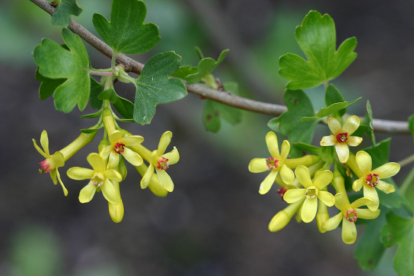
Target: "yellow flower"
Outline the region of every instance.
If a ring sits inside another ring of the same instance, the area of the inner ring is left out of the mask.
[[[108,162],[109,168],[116,169],[118,166],[120,158],[119,156],[120,154],[130,163],[134,166],[138,166],[142,164],[143,160],[141,156],[137,153],[129,148],[131,146],[142,143],[144,140],[143,136],[134,135],[123,137],[122,131],[116,130],[111,133],[108,136],[111,145],[105,147],[102,153],[103,158],[105,159],[109,157],[109,164]]]
[[[289,222],[295,213],[297,213],[303,205],[304,199],[303,199],[291,204],[283,210],[278,212],[272,219],[270,222],[268,227],[270,232],[276,232],[284,228]]]
[[[151,192],[157,196],[162,197],[163,197],[167,196],[168,192],[165,188],[163,188],[159,182],[158,178],[156,174],[153,174],[149,184],[148,187],[151,191]],[[142,165],[138,166],[135,167],[142,177],[143,176],[144,176],[148,169],[147,165],[143,163]]]
[[[88,155],[87,160],[93,170],[85,168],[75,167],[71,168],[67,171],[67,175],[72,179],[77,180],[81,180],[90,179],[90,182],[80,191],[79,198],[80,203],[86,203],[91,201],[97,191],[102,191],[103,195],[107,201],[115,205],[120,204],[121,200],[119,191],[117,191],[111,181],[121,182],[122,178],[121,174],[117,171],[113,169],[107,169],[106,163],[100,155],[96,153],[92,153]]]
[[[317,212],[318,202],[318,198],[326,205],[330,207],[334,205],[335,201],[334,196],[330,193],[323,190],[332,180],[333,176],[332,172],[328,170],[322,171],[316,174],[313,181],[311,180],[310,173],[308,168],[300,164],[296,169],[295,173],[298,180],[305,187],[302,189],[290,189],[285,193],[284,198],[285,201],[290,204],[295,203],[305,198],[302,208],[301,213],[301,217],[304,222],[307,223],[311,222],[315,217]]]
[[[179,160],[179,155],[178,151],[175,146],[171,152],[164,154],[167,148],[171,141],[172,135],[172,131],[166,131],[161,137],[159,142],[158,149],[153,151],[148,161],[149,162],[149,166],[144,175],[141,181],[141,188],[145,189],[150,183],[155,170],[157,174],[159,182],[163,188],[165,188],[168,192],[172,192],[174,188],[173,182],[171,178],[166,171],[170,165],[176,164]]]
[[[381,180],[391,177],[398,173],[400,169],[400,164],[392,162],[387,163],[379,167],[372,171],[372,158],[367,152],[363,151],[359,151],[356,155],[356,162],[360,172],[356,173],[360,178],[353,182],[353,189],[358,192],[363,186],[364,197],[371,198],[373,202],[367,207],[374,212],[379,206],[379,201],[378,194],[375,188],[377,188],[385,193],[391,193],[395,191],[395,187],[392,185]]]
[[[108,202],[108,207],[110,216],[112,220],[116,223],[120,223],[122,220],[124,216],[124,207],[122,199],[120,197],[120,201],[119,204],[114,204],[110,202]],[[111,181],[116,191],[120,194],[119,182],[113,180]]]
[[[249,164],[249,171],[253,173],[259,173],[267,171],[271,171],[261,184],[259,191],[260,194],[265,194],[269,191],[273,184],[279,172],[282,179],[284,183],[288,185],[292,183],[295,179],[294,174],[292,170],[286,163],[289,154],[290,148],[290,143],[285,139],[282,144],[281,154],[279,151],[277,136],[274,132],[268,132],[266,136],[266,143],[269,151],[272,157],[266,158],[256,158],[252,160]]]
[[[41,134],[40,142],[43,150],[39,147],[34,139],[32,139],[34,146],[39,153],[46,159],[40,163],[41,169],[38,171],[41,173],[50,173],[51,179],[56,186],[58,180],[63,190],[65,196],[67,196],[68,192],[62,181],[59,173],[58,168],[64,166],[65,161],[64,157],[62,153],[58,151],[51,156],[49,150],[49,144],[48,135],[45,129]]]
[[[372,200],[366,197],[360,198],[354,201],[351,205],[346,194],[339,193],[335,195],[335,205],[341,212],[335,216],[327,220],[323,225],[323,229],[326,231],[330,231],[336,229],[342,220],[342,238],[344,243],[349,244],[354,243],[357,237],[357,230],[355,224],[358,218],[365,219],[374,219],[378,217],[380,213],[380,210],[372,211],[368,209],[364,209],[358,208],[362,206],[371,204]]]
[[[320,143],[321,146],[335,146],[339,161],[345,164],[349,157],[349,146],[358,146],[362,142],[362,138],[355,136],[351,136],[358,128],[360,124],[360,121],[358,117],[354,115],[347,118],[342,128],[340,122],[333,117],[329,117],[327,120],[328,125],[333,135],[323,137]]]

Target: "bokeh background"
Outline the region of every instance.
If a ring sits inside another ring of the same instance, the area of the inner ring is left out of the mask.
[[[88,145],[70,160],[60,171],[70,194],[65,199],[59,186],[53,186],[48,175],[39,175],[38,169],[41,158],[33,147],[31,139],[39,140],[42,130],[48,130],[52,152],[64,147],[79,135],[79,130],[94,125],[94,120],[79,118],[81,114],[76,108],[70,115],[55,111],[52,97],[42,102],[38,98],[38,84],[34,78],[35,66],[31,53],[44,36],[61,42],[60,29],[51,25],[50,16],[28,1],[0,0],[0,115],[1,119],[0,214],[0,275],[72,275],[76,276],[107,275],[218,275],[393,275],[392,256],[395,248],[387,250],[377,270],[373,272],[362,272],[353,256],[354,245],[342,244],[340,230],[322,234],[318,232],[315,222],[307,224],[292,222],[279,233],[270,233],[267,228],[270,219],[286,205],[273,188],[269,194],[262,196],[256,192],[265,174],[250,174],[246,167],[252,158],[268,156],[264,137],[269,130],[266,125],[272,117],[244,112],[241,125],[232,126],[224,122],[219,134],[205,132],[201,119],[204,102],[192,94],[175,103],[158,106],[156,115],[151,125],[144,126],[128,124],[122,125],[131,132],[145,137],[144,145],[154,150],[163,131],[170,130],[174,133],[172,144],[180,150],[181,161],[169,170],[177,189],[165,198],[157,198],[148,190],[140,190],[140,177],[133,167],[129,167],[128,178],[120,185],[126,212],[123,222],[117,225],[110,220],[106,201],[99,193],[90,204],[78,203],[78,192],[86,183],[70,180],[64,172],[72,166],[87,166],[86,155],[97,150],[97,142]],[[143,63],[153,54],[160,51],[174,50],[183,57],[183,64],[198,64],[194,46],[199,46],[207,56],[217,58],[221,50],[230,48],[230,53],[215,74],[225,81],[233,80],[239,82],[243,96],[283,105],[283,90],[287,81],[278,76],[278,58],[287,51],[303,55],[294,39],[294,30],[310,9],[330,14],[336,22],[338,42],[354,35],[358,40],[358,59],[334,83],[349,101],[363,95],[362,100],[352,106],[348,111],[364,116],[365,100],[370,99],[375,118],[405,120],[413,113],[414,20],[412,15],[414,1],[375,1],[233,0],[209,1],[185,0],[146,0],[148,11],[147,22],[153,22],[160,26],[161,41],[152,52],[135,57]],[[111,0],[77,0],[84,11],[76,20],[94,32],[91,15],[97,11],[109,18]],[[413,152],[413,138],[408,135],[392,135],[391,160],[399,161]],[[94,68],[110,67],[110,60],[86,44]],[[305,90],[317,110],[323,106],[323,88]],[[135,88],[117,83],[115,88],[120,95],[132,99]],[[328,133],[327,126],[317,126],[314,144]],[[404,168],[396,180],[401,183],[408,169]],[[388,135],[378,134],[377,141],[385,139]]]

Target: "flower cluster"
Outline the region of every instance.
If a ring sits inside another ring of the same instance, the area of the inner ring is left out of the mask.
[[[271,157],[267,158],[254,158],[249,165],[250,172],[257,173],[271,171],[262,183],[259,190],[261,194],[267,193],[275,182],[281,187],[278,191],[284,201],[289,204],[286,208],[276,214],[269,224],[269,230],[273,232],[279,231],[287,225],[295,214],[297,222],[309,223],[316,218],[318,229],[322,233],[336,229],[342,221],[342,238],[344,243],[351,244],[355,242],[357,235],[355,223],[358,219],[376,219],[380,213],[380,203],[376,188],[387,194],[395,191],[394,186],[384,181],[398,173],[400,169],[400,165],[396,163],[388,163],[372,170],[372,158],[366,151],[360,151],[355,155],[349,152],[348,146],[358,146],[362,141],[361,137],[351,136],[358,128],[360,123],[357,116],[349,116],[343,126],[334,117],[329,117],[327,123],[333,135],[322,137],[321,146],[335,146],[337,159],[333,156],[329,158],[315,155],[306,155],[300,158],[289,159],[290,144],[287,140],[283,140],[281,153],[279,153],[277,137],[275,133],[269,132],[266,136],[266,141]],[[363,188],[363,196],[350,203],[345,187],[344,178],[338,168],[344,163],[356,176],[352,189],[357,192]],[[327,207],[335,207],[341,212],[330,218]],[[335,195],[328,191],[329,184],[332,185]],[[333,166],[333,172],[329,169]]]
[[[151,151],[141,144],[144,140],[143,136],[134,135],[119,127],[115,120],[112,110],[106,107],[102,111],[101,123],[104,128],[104,139],[100,142],[97,153],[91,153],[86,157],[91,168],[72,167],[67,172],[68,177],[75,180],[89,180],[88,184],[80,190],[79,199],[80,203],[87,203],[92,200],[96,192],[100,192],[108,202],[109,212],[113,221],[117,223],[122,221],[124,214],[124,207],[120,191],[120,183],[125,179],[127,172],[125,161],[133,165],[142,176],[141,189],[149,188],[157,196],[163,197],[174,190],[173,181],[166,171],[169,167],[179,161],[179,151],[174,147],[172,151],[166,153],[167,148],[171,141],[172,134],[169,130],[162,135],[157,150]],[[61,179],[58,168],[63,167],[66,161],[84,146],[92,141],[96,135],[96,131],[91,133],[82,133],[78,138],[65,148],[50,155],[47,132],[43,130],[40,141],[43,151],[33,138],[33,143],[38,152],[46,159],[40,163],[40,173],[49,173],[54,183],[59,182],[63,190],[66,197],[68,192]],[[144,162],[148,162],[148,167]]]

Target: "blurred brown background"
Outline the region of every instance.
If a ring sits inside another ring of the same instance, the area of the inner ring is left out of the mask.
[[[205,132],[201,119],[204,102],[192,95],[172,104],[158,106],[153,123],[147,126],[123,124],[130,132],[145,136],[144,145],[154,150],[163,131],[170,130],[174,133],[172,144],[180,150],[181,160],[168,171],[175,182],[175,191],[164,198],[157,198],[148,190],[140,190],[140,175],[129,166],[128,178],[120,185],[126,212],[123,222],[117,225],[110,220],[106,201],[99,193],[91,203],[79,204],[77,195],[86,182],[69,180],[65,171],[72,166],[87,166],[86,157],[89,152],[96,152],[98,140],[86,147],[59,169],[70,194],[65,199],[60,187],[52,185],[49,175],[39,175],[38,169],[41,158],[32,145],[32,137],[38,141],[43,128],[48,130],[51,152],[61,149],[78,136],[79,130],[95,124],[94,120],[78,118],[81,114],[77,109],[67,115],[54,110],[52,98],[40,102],[37,92],[39,85],[34,78],[35,66],[31,56],[34,47],[45,37],[61,42],[60,29],[51,25],[49,16],[29,1],[1,0],[0,5],[0,79],[1,87],[0,114],[2,121],[0,132],[1,141],[0,192],[0,275],[218,275],[394,275],[392,268],[392,248],[386,252],[378,269],[370,273],[361,271],[353,255],[354,246],[342,244],[340,230],[320,235],[314,222],[308,225],[292,222],[279,233],[270,233],[267,228],[270,218],[285,206],[274,188],[265,197],[256,192],[265,174],[250,174],[246,167],[252,158],[268,156],[264,138],[269,129],[265,126],[271,117],[244,112],[243,123],[234,127],[223,122],[219,134]],[[244,97],[283,104],[283,88],[287,81],[277,75],[279,56],[289,51],[303,56],[294,39],[294,30],[310,9],[330,14],[336,22],[338,42],[356,35],[358,59],[334,83],[349,101],[363,95],[363,100],[352,106],[349,111],[364,116],[365,100],[370,99],[375,118],[405,120],[413,113],[414,20],[412,15],[414,1],[306,1],[234,0],[212,1],[180,0],[147,0],[148,15],[146,22],[153,22],[160,26],[161,42],[151,53],[137,56],[137,60],[144,62],[153,54],[160,51],[174,50],[183,57],[183,64],[198,64],[194,46],[199,46],[207,56],[217,58],[221,50],[230,48],[229,55],[215,74],[225,81],[239,81]],[[97,11],[109,18],[111,0],[77,0],[84,11],[76,20],[94,32],[91,15]],[[412,136],[393,135],[391,160],[398,161],[413,153]],[[108,59],[87,45],[94,68],[110,67]],[[323,106],[323,88],[306,90],[317,110]],[[117,84],[115,88],[122,97],[133,98],[134,88],[128,85]],[[326,126],[318,126],[314,144],[329,132]],[[405,167],[396,179],[399,184],[407,172]],[[389,136],[377,135],[379,141]]]

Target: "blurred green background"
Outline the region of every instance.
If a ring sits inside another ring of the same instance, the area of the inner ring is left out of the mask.
[[[266,124],[271,117],[243,111],[243,122],[235,127],[223,122],[218,134],[206,133],[202,124],[203,101],[191,94],[179,102],[159,106],[152,124],[147,126],[123,124],[128,131],[145,137],[144,146],[154,149],[163,131],[170,130],[174,133],[172,144],[180,150],[181,160],[169,172],[175,183],[175,191],[165,198],[158,198],[139,187],[140,176],[133,168],[129,168],[129,177],[120,185],[126,212],[124,222],[115,225],[109,217],[106,201],[100,196],[84,206],[78,202],[78,191],[86,184],[68,179],[64,171],[73,166],[87,166],[86,155],[97,150],[97,142],[87,146],[70,160],[61,172],[70,196],[64,198],[60,187],[54,187],[48,175],[38,175],[38,164],[42,159],[32,146],[31,138],[38,140],[43,129],[48,130],[51,152],[61,149],[78,136],[80,129],[94,125],[93,121],[79,118],[81,112],[74,110],[70,115],[55,111],[52,98],[40,102],[37,93],[39,85],[34,78],[35,66],[31,54],[44,36],[61,43],[60,28],[51,26],[50,16],[28,1],[1,0],[0,5],[0,73],[1,92],[0,111],[2,126],[0,130],[2,159],[0,170],[0,275],[220,275],[393,275],[392,264],[393,249],[387,250],[379,267],[375,272],[362,272],[353,256],[354,245],[343,245],[340,230],[319,234],[315,221],[309,225],[292,223],[278,233],[270,233],[267,228],[270,219],[286,205],[273,188],[269,194],[261,196],[257,191],[264,174],[250,174],[246,168],[251,158],[268,156],[264,137],[269,130]],[[183,57],[183,64],[198,64],[194,46],[199,46],[206,56],[217,58],[222,49],[230,48],[230,53],[215,74],[223,80],[239,82],[243,96],[259,100],[283,104],[283,90],[287,81],[278,76],[278,58],[287,51],[303,55],[294,39],[294,30],[310,9],[330,14],[336,22],[338,43],[351,36],[357,36],[359,57],[334,83],[349,101],[363,95],[363,99],[350,107],[349,112],[363,116],[366,99],[370,99],[375,118],[405,120],[413,113],[413,101],[414,21],[411,14],[414,2],[406,1],[400,3],[363,1],[243,0],[204,1],[190,0],[146,0],[148,13],[146,22],[154,22],[160,27],[161,41],[150,53],[133,57],[143,63],[155,52],[173,50]],[[111,0],[77,0],[84,11],[76,20],[94,33],[91,16],[96,12],[109,18]],[[391,161],[398,161],[413,153],[412,136],[393,135]],[[110,67],[110,60],[86,44],[94,68]],[[316,110],[323,106],[324,93],[322,87],[307,90]],[[131,99],[135,88],[117,83],[115,88],[120,95]],[[319,125],[314,140],[315,145],[328,131],[326,126]],[[410,168],[404,168],[396,180],[400,184]],[[388,135],[378,134],[377,141],[385,139]],[[414,202],[414,190],[410,188],[409,196]]]

